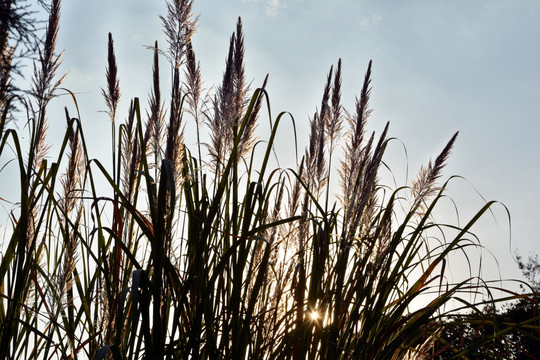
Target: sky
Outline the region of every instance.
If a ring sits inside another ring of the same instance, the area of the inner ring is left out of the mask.
[[[380,133],[386,122],[390,121],[389,135],[397,139],[391,141],[386,158],[399,186],[414,178],[420,166],[435,158],[456,131],[461,132],[444,172],[444,179],[457,175],[449,184],[449,194],[459,207],[460,221],[464,222],[488,200],[501,201],[474,229],[486,250],[481,253],[488,277],[516,278],[520,273],[513,259],[515,251],[526,257],[530,252],[540,253],[536,224],[539,220],[540,180],[540,48],[537,43],[540,32],[540,2],[536,0],[413,0],[407,1],[337,0],[195,0],[193,9],[199,20],[193,44],[207,89],[221,81],[230,37],[239,15],[242,19],[245,38],[246,75],[256,89],[269,73],[268,91],[273,114],[288,110],[295,118],[301,150],[308,141],[308,120],[319,105],[327,72],[341,57],[343,64],[343,102],[352,111],[355,98],[360,92],[368,61],[373,60],[371,107],[373,111],[367,128]],[[101,91],[105,84],[107,35],[110,31],[114,36],[122,99],[119,117],[126,118],[129,100],[137,95],[146,104],[151,82],[152,52],[146,48],[157,40],[163,48],[166,43],[158,16],[165,13],[165,1],[145,0],[63,1],[58,48],[65,49],[61,71],[70,73],[62,85],[76,93],[85,132],[97,154],[107,141],[103,136],[110,128]],[[278,146],[287,158],[292,152],[291,127],[284,126]],[[54,105],[63,108],[67,96]],[[166,62],[162,59],[162,73],[167,74]],[[506,208],[511,214],[511,236],[508,218]]]

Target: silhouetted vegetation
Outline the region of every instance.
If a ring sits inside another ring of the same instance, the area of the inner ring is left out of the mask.
[[[1,194],[0,202],[10,206],[8,228],[1,249],[0,280],[0,359],[139,359],[376,359],[440,357],[440,344],[458,356],[513,355],[528,345],[523,342],[502,341],[515,332],[538,342],[537,301],[519,309],[510,304],[506,311],[511,320],[485,310],[511,300],[525,301],[538,298],[506,291],[507,297],[471,302],[469,294],[493,291],[492,284],[472,277],[452,283],[447,277],[447,256],[479,246],[470,230],[495,202],[488,202],[463,225],[438,223],[433,216],[452,181],[441,182],[442,172],[458,133],[453,135],[434,161],[421,168],[414,182],[391,190],[378,179],[389,137],[388,123],[379,136],[366,130],[370,115],[371,61],[354,108],[348,111],[341,104],[342,60],[327,75],[320,104],[310,120],[309,144],[293,170],[272,166],[273,149],[278,130],[285,122],[295,128],[295,119],[284,111],[273,117],[265,86],[251,90],[244,69],[244,34],[240,18],[231,37],[223,79],[213,92],[205,93],[192,43],[197,21],[191,12],[192,0],[170,0],[167,13],[161,17],[167,45],[161,48],[155,42],[153,64],[148,72],[153,84],[145,111],[141,100],[134,97],[125,121],[119,121],[118,106],[121,95],[113,37],[109,34],[103,93],[111,123],[111,168],[89,152],[83,128],[92,121],[79,112],[74,94],[66,105],[64,139],[53,151],[47,142],[49,102],[61,91],[60,57],[56,48],[61,1],[53,0],[43,43],[33,72],[27,118],[14,120],[27,124],[21,131],[6,121],[13,100],[8,91],[1,101],[0,152],[2,161],[9,163],[0,169],[18,184],[15,203],[5,200],[14,194]],[[172,87],[163,93],[158,57],[164,56],[171,66]],[[184,126],[188,121],[195,126],[198,145],[190,149],[184,142]],[[270,122],[270,132],[257,139],[256,127],[263,119]],[[339,193],[330,185],[333,178],[339,179]],[[210,141],[202,144],[200,135],[207,130]],[[3,48],[3,59],[9,58],[9,46]]]
[[[540,289],[537,278],[540,273],[540,264],[537,255],[529,257],[526,263],[522,257],[518,256],[518,263],[529,283],[522,287],[522,294],[515,294],[516,299],[506,304],[499,311],[492,306],[486,305],[481,312],[472,312],[457,316],[449,322],[442,330],[439,341],[434,351],[437,359],[450,359],[455,358],[457,354],[472,354],[483,357],[513,359],[540,359],[540,318],[538,313],[540,301]],[[475,351],[469,351],[472,347]]]

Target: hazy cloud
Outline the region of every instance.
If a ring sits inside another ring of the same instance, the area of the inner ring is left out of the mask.
[[[279,14],[280,10],[287,8],[287,5],[283,3],[279,0],[269,0],[265,9],[266,14],[270,16],[275,16]]]
[[[284,0],[268,0],[266,1],[265,12],[268,16],[275,16],[279,15],[280,11],[284,9],[289,7],[284,3]],[[260,2],[260,0],[241,0],[244,2]]]
[[[359,20],[359,24],[362,29],[372,29],[376,28],[382,19],[381,16],[377,15],[371,15],[371,17],[366,17],[362,18]]]

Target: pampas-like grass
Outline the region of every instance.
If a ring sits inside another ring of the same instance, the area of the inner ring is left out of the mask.
[[[152,74],[153,84],[149,100],[149,105],[148,120],[146,126],[146,130],[143,143],[148,144],[146,153],[152,160],[152,167],[154,170],[154,177],[157,178],[158,166],[162,158],[162,147],[164,128],[165,114],[162,103],[160,86],[159,55],[158,42],[156,41],[153,50],[153,61]]]
[[[116,118],[117,109],[121,94],[120,95],[119,81],[117,75],[118,71],[116,62],[116,58],[114,50],[114,43],[113,38],[111,32],[108,35],[108,51],[106,75],[107,83],[107,88],[102,90],[103,95],[108,109],[108,114],[110,118],[113,123],[115,122]]]
[[[370,108],[372,62],[368,66],[354,111],[350,113],[341,105],[342,60],[325,75],[321,102],[310,120],[309,143],[297,169],[273,168],[271,156],[281,125],[290,119],[285,112],[270,119],[270,134],[257,134],[257,124],[271,115],[265,77],[262,87],[251,92],[244,67],[245,36],[240,18],[230,39],[223,77],[215,92],[203,97],[201,70],[191,42],[197,19],[191,13],[192,1],[168,1],[167,14],[161,18],[168,45],[166,52],[153,47],[152,81],[146,114],[138,97],[132,100],[125,120],[117,113],[120,90],[112,38],[109,34],[104,96],[112,126],[113,166],[111,171],[89,154],[81,122],[67,113],[68,127],[51,166],[46,160],[45,112],[58,82],[53,81],[60,59],[54,56],[60,2],[54,0],[44,49],[33,80],[37,119],[28,123],[34,137],[25,152],[17,131],[6,126],[9,100],[2,110],[0,155],[9,143],[16,153],[21,190],[16,210],[11,211],[12,233],[3,246],[0,269],[0,358],[65,359],[386,359],[426,356],[436,345],[445,326],[455,320],[459,310],[475,310],[478,320],[494,328],[493,335],[464,349],[451,348],[461,355],[476,354],[489,340],[508,344],[505,331],[515,328],[534,339],[540,329],[537,318],[515,324],[500,324],[481,314],[482,301],[470,301],[470,292],[494,294],[490,281],[480,282],[474,276],[454,283],[448,280],[446,259],[456,252],[471,257],[470,248],[481,245],[471,240],[471,228],[494,203],[486,203],[465,225],[437,223],[433,216],[450,182],[438,184],[457,135],[453,136],[437,158],[421,169],[416,181],[393,190],[381,183],[379,176],[389,138],[388,123],[380,135],[366,131]],[[158,56],[163,55],[171,66],[171,88],[162,92]],[[197,151],[184,144],[184,124],[197,126]],[[492,298],[491,305],[524,296],[508,293],[506,297]],[[330,179],[337,174],[341,187],[336,195]],[[200,146],[205,124],[210,142]],[[106,180],[104,188],[97,187],[97,176]],[[464,304],[462,309],[451,308],[452,300]],[[340,145],[344,150],[341,158],[336,157]],[[414,305],[422,299],[424,307]]]
[[[54,93],[62,81],[63,77],[55,81],[56,73],[61,63],[61,57],[55,55],[56,44],[58,33],[60,10],[60,0],[52,1],[43,50],[40,50],[39,65],[34,62],[33,90],[33,94],[36,100],[35,116],[36,120],[35,132],[32,137],[33,148],[36,150],[31,153],[31,165],[33,170],[36,171],[45,157],[47,151],[50,147],[46,143],[46,131],[48,127],[46,115],[46,108]]]
[[[197,17],[193,17],[192,12],[193,0],[174,0],[167,3],[167,16],[160,16],[160,17],[169,46],[169,50],[166,56],[174,69],[179,69],[184,61],[184,56],[188,45],[196,29]]]

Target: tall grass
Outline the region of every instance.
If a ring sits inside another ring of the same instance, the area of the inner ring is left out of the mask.
[[[191,13],[192,0],[172,0],[162,20],[168,46],[165,51],[154,45],[153,83],[146,113],[138,97],[132,100],[126,122],[119,123],[117,111],[120,89],[112,37],[109,33],[106,84],[103,93],[111,121],[112,165],[110,169],[89,153],[74,94],[69,105],[77,110],[74,118],[66,108],[66,131],[58,152],[52,155],[46,141],[47,125],[46,108],[63,79],[56,74],[61,61],[55,50],[61,1],[53,0],[43,51],[33,76],[33,98],[28,107],[29,144],[20,141],[21,133],[6,123],[11,101],[3,92],[0,153],[5,158],[13,148],[20,187],[19,199],[10,211],[11,231],[3,244],[0,271],[0,358],[137,359],[223,359],[227,358],[350,359],[434,358],[441,331],[461,310],[474,309],[479,315],[484,304],[510,300],[514,295],[471,303],[470,292],[492,293],[490,283],[472,277],[453,284],[446,278],[448,256],[479,245],[470,230],[494,203],[488,202],[463,226],[435,222],[434,215],[451,181],[438,184],[457,135],[453,135],[434,161],[421,169],[415,182],[392,190],[382,184],[379,175],[388,141],[388,123],[380,136],[367,131],[371,85],[371,61],[353,111],[347,112],[341,104],[342,60],[328,74],[320,106],[311,119],[309,143],[297,169],[274,168],[271,157],[279,127],[295,120],[285,111],[272,118],[265,85],[250,91],[244,69],[244,37],[240,18],[231,39],[223,79],[213,95],[203,96],[201,74],[191,43],[197,20]],[[509,328],[518,328],[538,338],[538,317],[523,324],[497,324],[482,316],[477,321],[490,322],[494,333],[466,349],[453,348],[457,356],[464,356],[498,338]],[[166,107],[160,84],[159,54],[170,62],[173,82]],[[184,144],[184,123],[194,122],[198,144],[193,150]],[[254,133],[260,117],[270,119],[271,131],[259,142]],[[330,176],[339,178],[340,193],[334,194]],[[208,127],[210,143],[201,143],[201,133]],[[97,177],[105,177],[108,189],[97,187]],[[5,60],[12,52],[4,46]],[[450,306],[456,300],[463,306]]]

